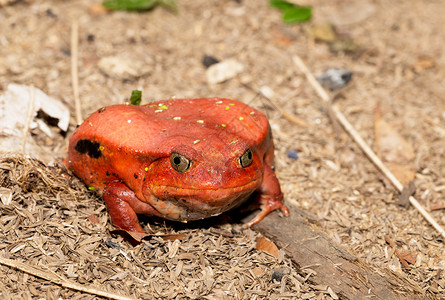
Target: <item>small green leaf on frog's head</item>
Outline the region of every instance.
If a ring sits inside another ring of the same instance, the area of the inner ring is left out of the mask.
[[[150,10],[154,8],[158,5],[162,6],[173,11],[177,11],[177,5],[176,0],[107,0],[103,1],[102,5],[108,9],[113,10],[117,10],[140,11],[145,11]]]
[[[133,105],[140,105],[142,98],[142,91],[138,90],[132,90],[131,96],[130,99],[130,104]]]
[[[299,6],[289,2],[285,0],[270,0],[269,4],[273,7],[277,8],[283,12],[283,21],[288,24],[295,23],[305,22],[310,20],[312,16],[312,7],[308,6]]]
[[[88,189],[89,190],[91,191],[95,191],[95,187],[89,186]]]

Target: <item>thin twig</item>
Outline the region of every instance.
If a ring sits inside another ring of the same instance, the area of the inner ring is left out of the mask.
[[[72,22],[71,39],[71,70],[72,84],[74,99],[76,119],[77,124],[81,124],[83,120],[81,113],[81,108],[79,94],[79,90],[78,67],[78,47],[79,25],[77,21]]]
[[[44,270],[42,270],[34,266],[6,258],[0,257],[0,264],[1,264],[17,269],[21,271],[43,279],[66,288],[67,288],[95,295],[112,299],[123,300],[131,300],[134,298],[127,297],[101,290],[93,288],[89,288],[74,282],[65,279],[57,275]]]
[[[22,154],[25,154],[26,139],[27,139],[29,129],[30,125],[33,116],[35,97],[35,91],[34,86],[30,86],[32,87],[29,87],[29,93],[30,97],[28,113],[26,123],[23,131],[22,142],[21,148]]]
[[[381,172],[386,176],[399,192],[403,192],[403,186],[400,182],[384,164],[366,143],[352,125],[339,110],[337,106],[333,105],[331,106],[333,114],[345,130],[359,146],[364,153]],[[312,86],[320,97],[326,104],[330,103],[330,98],[326,92],[321,86],[299,56],[294,56],[293,60],[297,66],[304,74]],[[413,196],[409,196],[409,201],[436,230],[445,238],[445,231],[433,218]]]
[[[281,109],[280,110],[282,116],[290,122],[301,127],[307,128],[309,126],[307,122],[301,118],[297,117],[296,116],[285,111]]]
[[[260,91],[255,90],[254,88],[247,84],[243,84],[244,86],[254,92],[258,95],[260,95],[267,99],[272,105],[274,108],[276,110],[286,119],[290,122],[298,126],[303,127],[305,128],[309,126],[309,125],[305,120],[283,110],[277,102],[265,93],[260,90]]]

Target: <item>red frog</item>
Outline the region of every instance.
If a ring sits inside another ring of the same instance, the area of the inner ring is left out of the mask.
[[[65,162],[69,170],[84,181],[89,188],[103,195],[112,223],[117,227],[130,232],[145,232],[138,222],[137,213],[184,222],[218,215],[241,204],[254,192],[258,192],[261,212],[246,225],[251,226],[259,222],[271,211],[279,209],[288,217],[289,212],[282,202],[283,196],[279,183],[272,168],[274,149],[270,126],[265,115],[245,104],[234,100],[218,98],[198,99],[172,99],[139,106],[122,104],[101,108],[86,119],[78,128],[70,139],[68,157]]]

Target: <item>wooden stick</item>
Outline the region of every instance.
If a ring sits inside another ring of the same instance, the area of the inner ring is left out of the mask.
[[[333,105],[331,106],[333,114],[344,129],[359,146],[364,153],[371,161],[389,180],[396,188],[401,193],[403,189],[403,186],[400,182],[384,164],[366,143],[352,125],[339,110],[337,106]],[[330,98],[326,92],[321,86],[299,56],[294,56],[293,58],[294,62],[300,70],[306,77],[321,99],[328,105],[330,105]],[[445,231],[433,218],[413,196],[409,196],[409,201],[436,230],[445,238]]]
[[[73,282],[67,280],[59,276],[48,271],[42,270],[34,266],[24,263],[20,262],[10,259],[0,257],[0,264],[1,264],[17,269],[21,271],[54,283],[63,287],[91,294],[107,298],[121,300],[132,300],[133,298],[127,297],[101,290],[93,288],[86,287],[80,284]]]
[[[26,123],[23,132],[21,150],[22,154],[25,154],[26,139],[27,139],[29,129],[30,125],[33,115],[34,109],[35,95],[35,91],[34,86],[30,86],[32,87],[29,87],[29,96],[30,96],[28,113]]]
[[[79,25],[77,21],[72,22],[71,39],[71,70],[72,84],[74,99],[75,109],[75,113],[76,121],[78,125],[82,123],[83,119],[82,120],[79,92],[78,66],[78,47]]]

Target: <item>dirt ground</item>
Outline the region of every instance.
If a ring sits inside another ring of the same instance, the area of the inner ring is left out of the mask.
[[[398,205],[399,194],[363,154],[356,144],[330,121],[322,102],[291,59],[299,55],[315,75],[329,68],[346,68],[353,72],[352,82],[345,88],[334,93],[336,104],[371,147],[376,150],[375,109],[380,104],[383,119],[413,147],[415,157],[411,163],[415,172],[415,197],[442,227],[445,222],[445,174],[445,57],[443,49],[445,38],[445,4],[441,1],[342,1],[304,1],[314,8],[314,18],[305,25],[284,25],[279,11],[268,6],[267,1],[244,0],[240,1],[180,1],[177,14],[160,8],[144,13],[114,12],[103,13],[96,10],[92,1],[36,1],[18,1],[0,8],[0,92],[4,93],[9,83],[32,85],[63,101],[73,113],[68,138],[76,127],[70,64],[70,34],[74,20],[79,23],[79,87],[83,118],[100,107],[124,102],[134,88],[143,90],[143,102],[171,98],[219,96],[241,100],[267,113],[272,126],[276,148],[276,170],[288,205],[304,211],[315,220],[314,228],[323,231],[338,244],[367,263],[405,278],[427,299],[445,299],[445,250],[443,237],[411,206],[407,208]],[[131,298],[278,299],[337,299],[328,288],[311,284],[311,272],[295,267],[282,250],[276,258],[255,248],[258,233],[222,218],[185,227],[146,219],[143,223],[151,233],[161,234],[134,248],[110,230],[105,205],[75,179],[53,177],[51,169],[24,159],[6,159],[0,163],[2,192],[11,192],[12,202],[0,204],[0,256],[39,267],[60,280],[67,280]],[[2,299],[94,299],[100,296],[62,286],[2,264],[0,268],[0,294]],[[206,54],[221,60],[235,59],[244,65],[243,72],[220,84],[208,84],[202,60]],[[359,46],[353,53],[333,52],[327,43],[316,41],[309,32],[312,25],[331,23],[342,37],[351,39]],[[60,162],[66,155],[67,138],[47,139],[36,131],[33,137],[54,151],[54,157]],[[104,57],[129,62],[131,73],[113,73]],[[407,269],[384,238],[389,236],[399,251],[415,257]],[[282,117],[279,108],[304,120],[309,126],[297,125]],[[266,90],[269,94],[274,104],[258,94]],[[288,151],[297,150],[298,159],[289,158]]]

